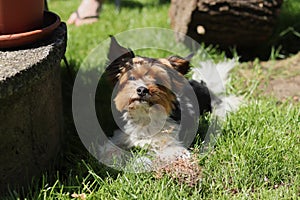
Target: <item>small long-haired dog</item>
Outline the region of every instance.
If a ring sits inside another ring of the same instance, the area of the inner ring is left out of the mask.
[[[198,128],[199,116],[207,112],[212,112],[215,108],[214,106],[222,104],[222,99],[212,93],[203,81],[188,80],[184,77],[190,70],[190,56],[186,58],[175,56],[157,59],[137,56],[129,49],[120,46],[114,37],[111,37],[111,43],[108,56],[109,62],[106,72],[110,80],[114,83],[113,104],[120,115],[124,123],[114,134],[111,138],[111,142],[120,149],[128,150],[133,147],[137,147],[146,148],[151,155],[156,160],[169,162],[177,158],[188,158],[190,154],[187,147],[194,138]],[[109,158],[118,157],[118,153],[112,148],[101,149],[100,156],[105,156]]]

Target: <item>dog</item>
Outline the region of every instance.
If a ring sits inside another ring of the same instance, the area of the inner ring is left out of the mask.
[[[223,103],[222,99],[213,93],[203,80],[187,80],[185,77],[189,72],[191,68],[190,61],[192,55],[185,58],[178,56],[171,56],[168,58],[150,58],[135,55],[132,50],[121,46],[112,35],[108,56],[109,62],[106,72],[110,82],[114,85],[114,91],[112,97],[115,110],[122,122],[120,129],[116,130],[110,140],[111,144],[100,148],[100,156],[110,159],[115,156],[119,162],[122,158],[122,151],[137,147],[142,148],[147,150],[147,155],[151,155],[151,159],[145,158],[139,160],[145,167],[145,162],[153,168],[153,160],[157,163],[169,163],[179,158],[186,159],[190,158],[191,154],[188,148],[198,130],[199,124],[199,117],[215,110]]]

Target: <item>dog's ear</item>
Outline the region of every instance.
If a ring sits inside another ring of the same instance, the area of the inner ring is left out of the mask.
[[[109,64],[107,68],[106,67],[106,71],[110,80],[115,83],[118,79],[121,74],[122,73],[130,68],[128,61],[135,57],[134,53],[129,49],[121,46],[113,36],[109,36],[111,37],[111,41],[108,56]]]
[[[195,54],[191,54],[185,58],[183,58],[179,56],[170,56],[168,59],[168,60],[174,69],[176,70],[183,75],[187,74],[191,66],[190,65],[190,61],[192,57]]]
[[[110,63],[117,62],[128,61],[126,60],[130,59],[134,57],[134,55],[131,49],[126,48],[121,46],[113,36],[110,36],[111,40],[108,56]]]

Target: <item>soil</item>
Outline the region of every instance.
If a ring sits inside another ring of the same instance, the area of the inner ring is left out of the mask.
[[[257,90],[254,91],[253,95],[258,95],[271,96],[276,98],[280,101],[291,100],[294,102],[300,102],[300,51],[299,53],[286,59],[265,61],[263,62],[253,61],[245,63],[241,63],[241,65],[238,71],[238,75],[243,77],[244,81],[244,87],[251,87],[251,83],[254,80],[259,83]]]
[[[264,94],[272,95],[276,97],[280,100],[284,100],[288,98],[292,98],[295,102],[300,100],[300,52],[292,57],[274,62],[275,61],[262,62],[261,64],[263,69],[270,71],[270,75],[267,83],[264,90]]]
[[[282,78],[271,80],[268,87],[266,92],[268,93],[272,93],[278,98],[282,100],[284,100],[287,98],[292,97],[294,101],[299,101],[300,95],[300,76],[296,76],[291,78],[286,79]]]

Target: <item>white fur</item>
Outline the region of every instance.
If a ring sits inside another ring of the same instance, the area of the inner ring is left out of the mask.
[[[226,97],[226,85],[229,80],[228,76],[229,72],[233,69],[237,62],[236,58],[231,60],[215,63],[211,60],[200,62],[200,67],[196,67],[192,68],[192,79],[193,79],[199,82],[204,81],[209,89],[219,98],[221,99],[221,103],[212,102],[213,110],[213,114],[224,120],[228,112],[233,112],[237,110],[243,100],[239,97],[232,95]]]
[[[125,126],[123,131],[119,130],[115,131],[114,135],[111,139],[113,143],[117,145],[126,149],[133,147],[138,147],[147,148],[149,152],[153,152],[156,156],[160,155],[165,158],[168,156],[161,153],[168,149],[174,147],[180,147],[184,148],[182,144],[178,140],[179,124],[178,124],[167,116],[166,117],[165,111],[161,109],[161,106],[155,105],[150,108],[148,113],[145,112],[141,113],[145,116],[140,116],[141,110],[145,109],[142,107],[148,107],[148,105],[140,103],[134,111],[126,112],[124,113],[123,117],[126,122]],[[141,119],[146,119],[147,123],[139,121],[137,123],[136,118],[128,118],[129,115],[137,116]],[[173,154],[178,154],[179,152],[175,151],[172,153],[168,153],[170,157],[174,156]],[[150,119],[150,122],[147,121]]]
[[[225,86],[228,80],[228,76],[229,72],[233,69],[236,64],[236,60],[234,59],[230,59],[232,60],[215,63],[211,60],[200,62],[200,67],[194,67],[191,69],[192,73],[192,79],[193,79],[199,82],[203,81],[206,82],[208,88],[217,95],[220,95],[225,93]]]

